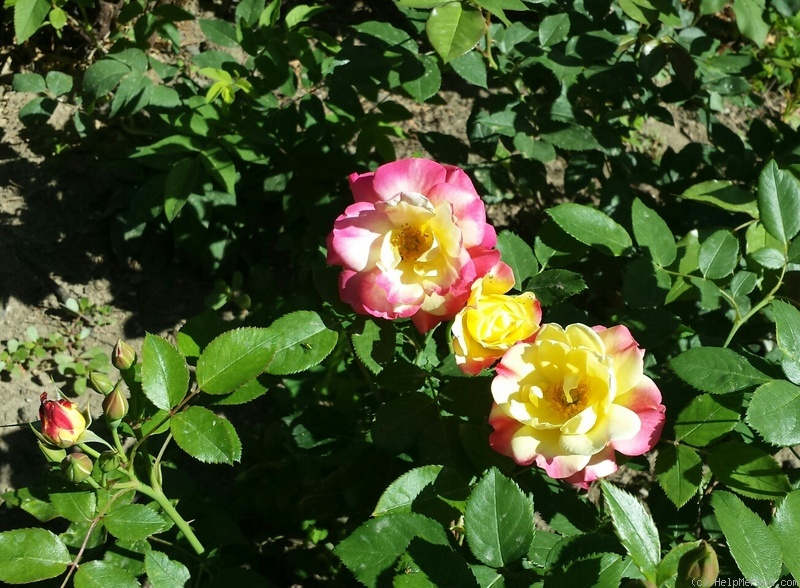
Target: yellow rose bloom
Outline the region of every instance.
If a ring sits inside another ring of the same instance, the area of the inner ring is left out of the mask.
[[[451,330],[456,361],[462,371],[471,375],[476,375],[496,362],[515,343],[532,339],[538,330],[541,319],[541,305],[533,293],[527,292],[514,296],[506,294],[514,285],[513,273],[508,265],[498,262],[484,277],[477,280],[473,285],[467,305],[456,315]]]

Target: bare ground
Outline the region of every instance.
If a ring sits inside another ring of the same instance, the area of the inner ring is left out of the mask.
[[[0,87],[0,343],[12,338],[23,339],[27,328],[34,326],[42,336],[65,330],[73,319],[61,306],[69,297],[111,307],[110,315],[93,327],[84,347],[101,346],[109,353],[118,338],[123,338],[139,350],[146,331],[170,337],[180,321],[203,309],[202,301],[212,285],[179,267],[175,260],[164,259],[155,267],[144,270],[136,264],[121,263],[112,255],[108,227],[108,207],[119,182],[88,153],[52,155],[54,130],[71,114],[66,109],[58,109],[47,125],[27,130],[18,119],[18,111],[32,96],[10,91],[7,85]],[[45,466],[26,423],[38,420],[39,395],[44,392],[55,398],[55,389],[65,383],[49,361],[12,379],[6,371],[0,374],[0,492],[36,481]],[[82,408],[89,402],[98,413],[100,395],[90,391],[76,400]]]

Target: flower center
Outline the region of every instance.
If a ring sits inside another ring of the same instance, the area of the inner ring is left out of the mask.
[[[573,383],[568,381],[570,377],[560,384],[554,385],[547,390],[546,397],[552,407],[568,419],[574,416],[585,409],[588,403],[589,390],[589,386],[585,379],[581,379]]]
[[[423,254],[430,249],[433,242],[433,237],[417,228],[406,223],[402,225],[399,229],[395,230],[391,238],[392,245],[397,249],[398,253],[403,261],[416,261]]]

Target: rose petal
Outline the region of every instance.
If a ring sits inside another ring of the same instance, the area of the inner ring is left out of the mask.
[[[383,165],[376,170],[372,187],[382,200],[388,200],[401,193],[410,192],[427,195],[434,186],[445,181],[448,173],[442,165],[427,159],[406,159]]]

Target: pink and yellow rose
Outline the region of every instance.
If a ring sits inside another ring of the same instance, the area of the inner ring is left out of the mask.
[[[466,304],[472,283],[499,260],[499,252],[492,249],[496,243],[495,231],[486,221],[485,208],[470,179],[462,169],[423,159],[406,159],[381,166],[374,172],[351,175],[349,179],[355,201],[336,220],[328,241],[328,264],[342,266],[339,295],[359,313],[389,319],[410,317],[420,332],[426,332],[440,322],[450,319]]]
[[[641,455],[654,447],[663,429],[665,408],[661,403],[661,393],[652,380],[643,373],[644,353],[625,326],[591,328],[580,323],[563,327],[553,324],[542,325],[533,342],[517,344],[507,351],[496,368],[497,374],[492,383],[494,402],[489,421],[494,430],[490,437],[491,447],[522,465],[536,464],[554,478],[563,479],[584,488],[591,482],[617,471],[616,451],[629,456]]]
[[[514,343],[532,340],[538,330],[542,315],[540,303],[532,292],[527,292],[514,296],[506,294],[513,286],[515,281],[511,267],[500,261],[484,276],[474,282],[467,305],[457,314],[451,328],[453,348],[457,364],[464,373],[475,375],[494,364]]]

